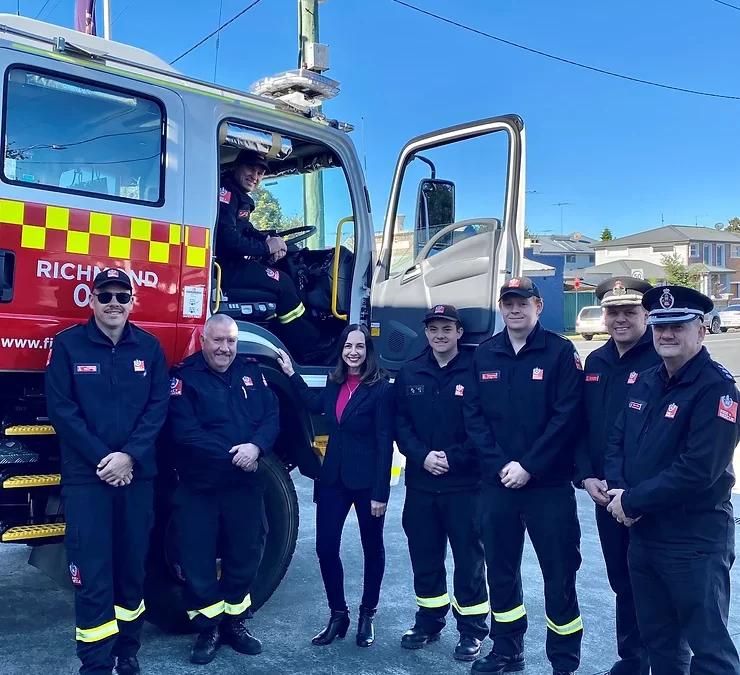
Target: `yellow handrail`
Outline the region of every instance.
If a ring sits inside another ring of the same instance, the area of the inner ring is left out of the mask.
[[[213,264],[215,269],[216,275],[216,293],[215,306],[213,312],[214,315],[218,312],[220,305],[221,283],[221,278],[222,272],[220,266],[215,260]]]
[[[355,222],[352,216],[341,219],[337,226],[336,240],[334,253],[333,268],[332,290],[331,309],[335,318],[346,321],[348,317],[346,314],[339,314],[337,309],[338,291],[338,278],[339,262],[342,230],[344,225],[348,222]]]

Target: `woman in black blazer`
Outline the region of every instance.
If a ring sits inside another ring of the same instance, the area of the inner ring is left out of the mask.
[[[383,534],[384,519],[390,490],[394,422],[392,390],[387,375],[378,363],[368,329],[361,325],[348,325],[340,339],[341,351],[336,369],[328,378],[326,388],[318,393],[312,393],[299,375],[295,374],[289,356],[281,350],[279,363],[306,407],[313,413],[324,414],[328,422],[329,438],[320,476],[316,484],[316,548],[331,614],[328,626],[312,639],[315,645],[328,645],[337,637],[344,638],[351,623],[344,593],[343,569],[340,557],[341,534],[348,514],[353,504],[357,515],[364,555],[364,591],[360,608],[356,640],[357,646],[368,647],[374,642],[374,621],[385,565]]]

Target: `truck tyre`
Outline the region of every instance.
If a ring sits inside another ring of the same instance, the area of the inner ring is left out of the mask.
[[[265,482],[264,506],[267,534],[263,556],[256,579],[250,592],[252,601],[252,611],[256,612],[269,599],[285,576],[296,547],[299,522],[299,509],[296,491],[290,475],[276,455],[270,454],[260,461],[259,471]],[[171,557],[168,552],[173,550],[172,534],[173,530],[169,522],[162,528],[164,541],[158,546],[153,543],[148,566],[145,587],[146,619],[166,632],[173,633],[190,633],[194,630],[188,618],[182,595],[182,585]]]

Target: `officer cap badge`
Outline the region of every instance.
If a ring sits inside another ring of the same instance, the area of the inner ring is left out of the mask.
[[[621,296],[626,294],[626,290],[625,290],[623,282],[621,280],[617,280],[613,287],[612,292],[612,296]]]
[[[663,292],[659,301],[661,306],[665,309],[669,309],[673,308],[675,300],[673,295],[668,288],[664,288]]]

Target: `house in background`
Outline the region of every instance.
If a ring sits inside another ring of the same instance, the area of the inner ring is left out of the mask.
[[[651,273],[647,271],[648,263],[662,268],[662,260],[664,255],[676,255],[686,266],[695,266],[701,277],[701,291],[710,297],[727,299],[740,296],[740,234],[711,228],[669,225],[612,240],[590,244],[596,255],[595,266],[583,271],[588,274],[599,274],[606,264],[624,260],[630,269],[643,271],[632,275],[648,279],[658,277],[655,270]]]
[[[565,279],[577,277],[577,271],[595,264],[595,252],[589,246],[597,241],[579,233],[574,233],[567,235],[532,235],[525,242],[525,249],[531,249],[533,255],[542,260],[553,256],[563,260],[563,274]]]

